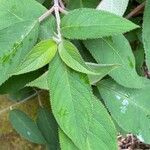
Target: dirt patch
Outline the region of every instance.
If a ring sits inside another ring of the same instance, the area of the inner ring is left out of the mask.
[[[128,135],[124,137],[125,136],[118,136],[118,138],[119,150],[150,150],[150,145],[146,144],[145,144],[141,142],[134,136],[130,134],[128,134]]]

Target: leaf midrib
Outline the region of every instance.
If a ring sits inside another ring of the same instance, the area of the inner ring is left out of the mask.
[[[132,98],[125,96],[123,93],[119,92],[118,92],[114,89],[113,89],[110,87],[102,83],[100,84],[107,89],[109,91],[110,90],[122,96],[123,97],[124,97],[130,100],[130,103],[134,106],[138,106],[136,107],[140,108],[140,110],[144,112],[146,115],[147,113],[150,114],[150,112],[148,111],[140,105],[139,106],[136,102],[135,104],[135,100],[133,103]]]

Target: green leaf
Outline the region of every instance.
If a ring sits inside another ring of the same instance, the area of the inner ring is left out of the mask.
[[[35,122],[30,118],[23,112],[19,110],[15,109],[15,110],[10,111],[9,115],[9,119],[14,129],[22,136],[26,139],[32,142],[39,144],[46,144],[46,142],[44,138],[38,128]]]
[[[38,126],[40,130],[47,142],[49,146],[49,149],[51,150],[55,150],[59,147],[58,136],[58,127],[56,122],[51,112],[50,112],[45,108],[40,108],[38,112],[37,123]]]
[[[118,65],[108,64],[104,65],[106,64],[98,64],[90,63],[86,63],[88,66],[94,70],[95,70],[100,73],[98,74],[100,75],[93,75],[89,74],[88,77],[91,85],[93,85],[97,82],[99,81],[105,76],[110,73],[110,72],[120,66]]]
[[[63,42],[59,44],[58,48],[59,52],[61,58],[66,64],[67,65],[71,68],[77,71],[88,74],[95,74],[97,73],[93,71],[95,70],[93,70],[86,65],[79,52],[77,49],[71,42],[64,40]]]
[[[60,127],[64,132],[73,142],[79,149],[92,149],[97,150],[101,149],[110,150],[117,150],[116,141],[116,135],[114,127],[106,110],[103,106],[94,96],[91,90],[88,80],[87,76],[85,74],[81,74],[72,70],[65,65],[57,54],[50,65],[49,71],[48,78],[50,93],[50,98],[52,110],[56,120]]]
[[[84,7],[89,8],[94,8],[98,5],[100,1],[98,0],[65,0],[67,4],[67,8],[72,9],[80,8]]]
[[[21,89],[28,83],[34,80],[40,76],[43,72],[45,69],[46,68],[41,68],[41,69],[28,73],[15,76],[13,76],[10,78],[4,83],[0,86],[0,94],[13,93]]]
[[[95,40],[85,41],[84,43],[87,48],[98,63],[109,64],[120,64],[121,66],[110,72],[109,75],[120,84],[126,87],[133,88],[140,88],[144,87],[148,84],[149,84],[148,80],[139,76],[138,75],[135,68],[135,59],[130,46],[128,42],[124,36],[122,35],[118,35],[110,38],[103,38]]]
[[[48,89],[47,76],[48,72],[45,72],[45,73],[35,80],[27,84],[26,86],[36,87],[42,89],[48,90],[49,88]]]
[[[0,85],[10,77],[12,76],[15,71],[17,66],[19,65],[21,61],[27,54],[31,48],[32,48],[36,41],[38,36],[38,30],[39,24],[37,21],[33,23],[33,24],[29,26],[30,22],[28,21],[29,22],[18,23],[17,22],[13,28],[10,27],[5,30],[0,30],[0,35],[4,34],[2,39],[0,39],[0,49],[3,50],[5,50],[0,52],[0,70],[1,74],[0,81]],[[23,36],[22,40],[18,38],[21,37],[21,35],[17,35],[16,40],[14,36],[10,36],[5,33],[8,33],[9,31],[10,35],[16,35],[13,33],[17,32],[17,34],[22,34]],[[8,41],[14,45],[8,44],[7,45],[5,41]],[[32,39],[32,42],[29,42],[29,39]],[[14,43],[11,42],[14,42],[18,40],[18,42]],[[9,50],[9,52],[4,51],[6,50]],[[17,25],[17,29],[16,27]],[[22,33],[23,32],[25,33]]]
[[[99,81],[110,72],[119,66],[117,65],[110,65],[112,64],[108,65],[98,64],[90,63],[86,63],[87,65],[88,66],[94,70],[96,70],[98,73],[98,75],[89,75],[88,73],[88,79],[89,77],[90,84],[94,85],[95,83]],[[48,72],[45,72],[45,73],[35,80],[27,84],[26,86],[36,87],[42,89],[48,90],[49,88],[48,89],[47,76]]]
[[[124,12],[125,12],[128,5],[129,0],[122,0],[120,3],[120,0],[102,0],[102,2],[98,5],[97,9],[100,10],[108,11],[117,15],[122,16],[123,16]]]
[[[1,74],[0,81],[0,85],[10,77],[12,76],[15,71],[16,67],[20,64],[21,60],[25,57],[37,41],[39,30],[40,29],[40,31],[43,31],[43,28],[40,28],[40,24],[39,25],[38,18],[47,10],[42,5],[37,2],[33,0],[22,0],[20,4],[20,0],[0,0],[0,11],[1,9],[0,16],[0,21],[1,19],[0,26],[0,38],[1,36],[0,40],[0,70]],[[43,27],[45,23],[43,21]]]
[[[141,89],[132,89],[132,90],[121,86],[112,80],[105,80],[101,82],[100,82],[98,86],[99,90],[104,101],[113,118],[114,118],[121,128],[128,132],[128,133],[132,133],[138,137],[139,139],[145,143],[149,143],[150,145],[150,128],[149,130],[150,124],[150,110],[149,108],[150,104],[150,100],[149,102],[150,97],[149,93],[150,89],[149,87]]]
[[[61,25],[61,30],[64,37],[71,39],[87,39],[98,38],[106,36],[114,35],[127,32],[138,27],[138,26],[127,20],[123,18],[110,13],[93,9],[88,8],[84,8],[82,9],[78,9],[71,11],[66,15],[63,17]],[[119,21],[119,25],[118,23]]]
[[[42,41],[33,47],[33,48],[20,63],[16,69],[16,73],[14,74],[18,75],[16,74],[21,74],[33,71],[43,67],[44,66],[50,62],[53,58],[54,57],[57,50],[57,44],[52,40],[46,40]]]
[[[89,63],[85,63],[76,47],[70,42],[64,40],[63,42],[59,44],[58,48],[61,59],[71,68],[82,73],[89,74],[89,78],[90,78],[92,83],[93,83],[99,80],[103,77],[109,72],[117,66],[115,65],[107,65],[99,64]]]
[[[150,12],[149,14],[150,10],[150,1],[148,0],[146,2],[146,4],[144,13],[144,17],[143,21],[144,19],[143,26],[143,42],[145,51],[146,63],[148,67],[148,70],[150,70],[150,50],[149,52],[150,46],[150,35],[149,37],[150,33],[150,26],[149,28],[150,20]]]
[[[61,150],[79,150],[79,148],[77,148],[75,144],[68,138],[70,137],[66,137],[68,136],[60,129],[59,130],[59,138],[60,142]]]

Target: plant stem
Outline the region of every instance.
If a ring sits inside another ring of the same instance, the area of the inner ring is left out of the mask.
[[[59,0],[60,7],[63,9],[65,9],[65,7],[62,0]]]
[[[54,0],[54,10],[56,19],[57,27],[57,40],[56,38],[57,41],[55,42],[60,43],[62,41],[61,32],[60,25],[61,21],[59,11],[59,1],[58,0]]]
[[[43,107],[41,100],[41,98],[39,92],[36,88],[33,88],[37,95],[38,100],[40,108],[41,107]]]
[[[145,4],[145,2],[143,2],[143,3],[139,5],[129,13],[126,17],[128,19],[129,19],[134,16],[144,8]]]
[[[41,16],[39,18],[39,22],[41,22],[46,18],[54,11],[54,7],[51,7],[48,11]]]
[[[64,14],[68,14],[68,11],[67,11],[61,7],[59,7],[59,11]]]
[[[10,110],[13,110],[13,108],[22,104],[34,97],[37,96],[37,93],[35,93],[30,96],[21,101],[14,104],[8,107],[7,107],[0,111],[0,115],[1,115],[6,112]],[[39,91],[40,92],[43,90]]]

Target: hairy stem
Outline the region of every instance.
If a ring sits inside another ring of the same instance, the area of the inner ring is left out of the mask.
[[[41,16],[39,18],[39,22],[41,22],[46,18],[54,11],[54,7],[51,8],[45,13]]]
[[[62,0],[59,0],[60,7],[63,9],[65,9],[65,7]]]
[[[56,42],[60,43],[62,41],[61,34],[60,24],[61,22],[59,11],[59,0],[54,0],[54,10],[56,19],[57,27],[57,40],[56,38],[57,41]]]

